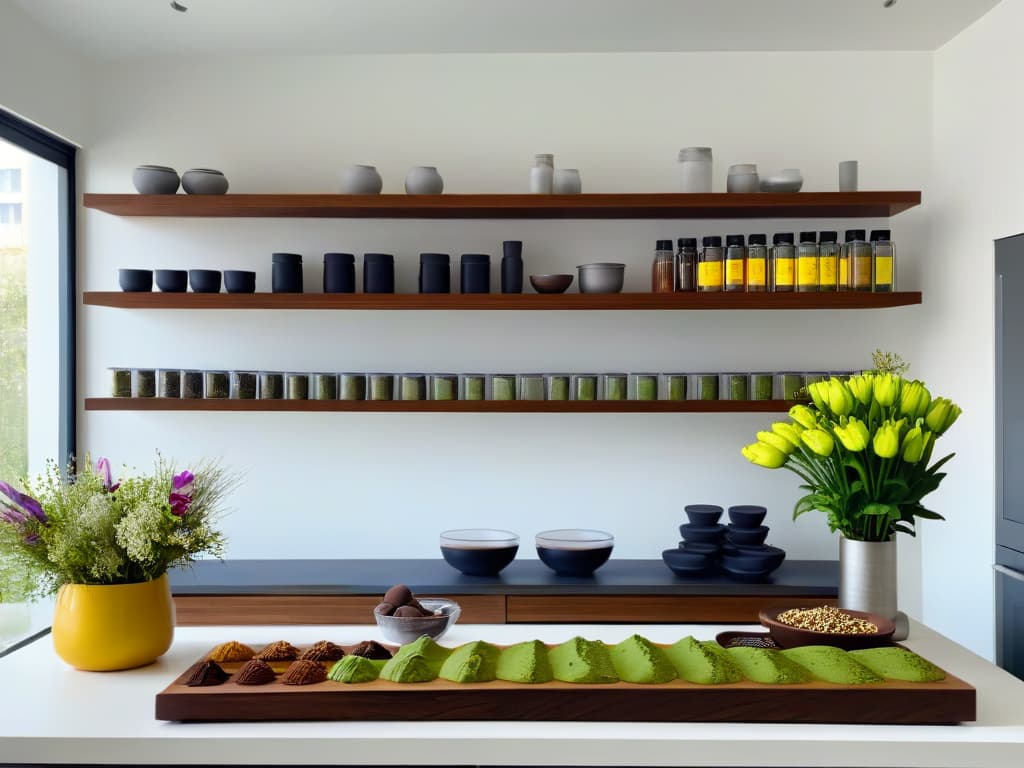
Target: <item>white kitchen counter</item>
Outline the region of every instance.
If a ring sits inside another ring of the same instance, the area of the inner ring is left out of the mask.
[[[153,666],[120,673],[89,673],[72,670],[57,658],[47,637],[0,659],[0,764],[50,764],[453,765],[850,766],[962,766],[972,768],[1024,765],[1024,683],[925,627],[914,623],[908,646],[978,688],[978,723],[953,726],[899,726],[693,723],[371,722],[193,724],[159,722],[153,718],[155,694],[215,644],[234,638],[253,645],[284,639],[300,644],[325,639],[346,643],[380,638],[375,627],[179,627],[173,649]],[[615,643],[636,631],[657,642],[672,642],[687,634],[708,640],[727,627],[704,625],[467,625],[454,627],[442,642],[450,647],[477,638],[505,644],[532,638],[558,643],[576,634]]]

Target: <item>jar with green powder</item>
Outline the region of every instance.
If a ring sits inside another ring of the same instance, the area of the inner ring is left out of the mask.
[[[684,373],[669,373],[664,375],[664,389],[668,400],[677,401],[683,401],[687,399],[688,393],[688,385],[689,375]]]
[[[507,401],[516,399],[516,375],[512,374],[494,374],[490,376],[491,382],[491,399],[497,401]]]
[[[486,399],[486,375],[474,373],[472,374],[462,374],[460,378],[461,386],[461,399],[469,401],[481,401]]]
[[[155,369],[132,369],[132,396],[138,398],[151,398],[156,396],[156,373]]]
[[[370,373],[367,377],[368,381],[369,397],[368,399],[374,401],[389,401],[394,399],[394,376],[389,373]]]
[[[749,374],[733,372],[721,374],[720,392],[724,392],[728,400],[733,401],[745,401],[750,399],[749,394],[748,382]]]
[[[630,375],[632,396],[634,400],[650,401],[658,399],[658,374],[652,373],[635,373]]]
[[[338,375],[335,373],[322,373],[311,373],[311,383],[310,398],[318,400],[338,400]]]
[[[230,392],[229,379],[229,375],[227,371],[212,370],[204,371],[204,397],[207,399],[225,399],[229,397]]]
[[[294,400],[305,400],[309,398],[309,377],[307,373],[294,372],[290,372],[285,375],[285,399]]]
[[[259,372],[259,390],[258,395],[259,399],[282,399],[284,392],[284,376],[281,372],[265,371]]]
[[[426,399],[426,375],[415,373],[408,373],[406,374],[401,374],[399,387],[400,399],[404,401],[418,401]]]
[[[248,371],[230,371],[230,397],[233,399],[255,399],[257,394],[258,378],[256,372]]]
[[[341,373],[339,376],[339,399],[344,400],[366,400],[366,394],[367,376],[362,373]]]
[[[181,398],[181,371],[178,369],[159,369],[157,372],[157,396],[163,398]]]
[[[784,372],[777,375],[779,383],[778,390],[781,394],[783,400],[795,400],[799,398],[800,391],[804,386],[804,377],[802,373],[790,372]]]
[[[518,378],[518,384],[519,400],[525,400],[540,401],[545,400],[545,380],[543,374],[520,374]]]
[[[701,373],[694,375],[694,383],[695,399],[707,401],[719,400],[719,375],[715,373]]]
[[[203,399],[204,377],[202,370],[189,369],[182,371],[181,382],[181,393],[183,399]]]
[[[111,396],[117,398],[130,398],[132,394],[132,378],[131,369],[127,368],[110,368],[112,389],[111,390]]]
[[[571,375],[560,373],[555,374],[548,374],[545,376],[547,385],[548,399],[554,401],[567,401],[571,399]]]
[[[773,399],[774,384],[774,378],[772,373],[768,372],[755,372],[750,375],[750,399],[766,401]]]
[[[575,374],[572,379],[572,385],[573,399],[579,401],[592,401],[598,399],[598,376],[595,374]]]
[[[429,377],[429,385],[430,399],[437,401],[452,401],[458,399],[458,377],[454,374],[431,374]]]
[[[607,373],[602,376],[603,391],[605,400],[614,401],[622,401],[628,399],[628,378],[626,374],[622,373]]]

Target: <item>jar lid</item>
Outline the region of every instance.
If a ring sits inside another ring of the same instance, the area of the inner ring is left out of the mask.
[[[865,229],[853,229],[851,230],[846,230],[845,234],[845,238],[846,242],[849,242],[857,240],[865,240]]]
[[[490,264],[490,256],[487,254],[463,254],[461,257],[461,264]]]
[[[443,253],[420,253],[420,260],[421,264],[436,264],[449,265],[450,261],[450,255]]]
[[[767,238],[766,234],[751,234],[748,239],[749,245],[767,245]]]
[[[348,253],[338,253],[332,252],[330,253],[324,253],[323,257],[325,263],[340,264],[354,264],[354,254]]]
[[[728,172],[729,175],[757,174],[757,167],[756,163],[746,163],[742,164],[735,164],[730,166]]]
[[[549,165],[553,165],[553,154],[535,154],[535,162]]]
[[[872,230],[870,238],[871,241],[889,241],[890,237],[891,231],[887,229],[883,230]]]
[[[394,257],[392,254],[378,253],[364,253],[364,264],[373,263],[394,263]]]
[[[696,248],[697,244],[697,239],[692,237],[688,237],[686,238],[679,238],[677,242],[679,248]]]
[[[707,236],[703,238],[703,247],[721,247],[722,243],[722,238],[719,236]]]
[[[794,241],[794,235],[791,233],[775,233],[773,237],[773,244],[776,245],[785,244],[792,245]]]
[[[726,240],[726,246],[744,246],[745,240],[743,235],[727,235]]]
[[[671,240],[659,239],[657,241],[656,250],[661,251],[672,251],[672,244]]]
[[[813,231],[801,231],[800,234],[800,243],[817,243],[817,233]]]
[[[678,161],[690,160],[703,161],[712,159],[712,147],[689,147],[680,149],[678,153]]]
[[[277,252],[272,254],[272,263],[297,264],[302,264],[302,254]]]
[[[822,243],[833,243],[837,242],[838,238],[838,233],[835,231],[821,231],[819,234],[819,241]]]

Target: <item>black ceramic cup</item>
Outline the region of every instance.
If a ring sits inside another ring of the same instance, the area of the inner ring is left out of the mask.
[[[303,293],[302,258],[301,254],[279,252],[272,254],[272,293]]]
[[[355,277],[354,254],[333,252],[324,254],[323,261],[323,293],[355,293]]]
[[[225,270],[223,274],[225,288],[228,293],[254,293],[256,273],[254,271],[234,270]]]
[[[523,293],[523,280],[522,241],[503,241],[503,257],[501,263],[501,293]]]
[[[461,258],[460,283],[460,289],[462,293],[490,293],[490,256],[486,254],[463,254]]]
[[[163,292],[186,292],[188,285],[188,272],[184,270],[160,269],[155,271],[155,278],[157,287]]]
[[[364,257],[363,272],[363,293],[395,293],[395,275],[394,258],[392,254],[372,253],[365,253]]]
[[[435,253],[421,253],[420,257],[419,280],[419,293],[451,293],[451,281],[450,258],[449,254]]]
[[[221,272],[217,270],[193,269],[188,272],[190,284],[194,293],[216,293],[220,292],[221,284]]]
[[[124,292],[148,292],[152,290],[153,280],[153,274],[152,270],[138,269],[119,269],[118,275],[119,285]]]

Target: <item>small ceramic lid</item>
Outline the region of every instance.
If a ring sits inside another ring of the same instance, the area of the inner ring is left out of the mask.
[[[678,161],[688,160],[693,161],[708,161],[712,159],[712,147],[689,147],[680,149],[678,153]]]
[[[746,164],[735,164],[730,166],[728,171],[729,175],[757,174],[757,165],[753,163]]]

